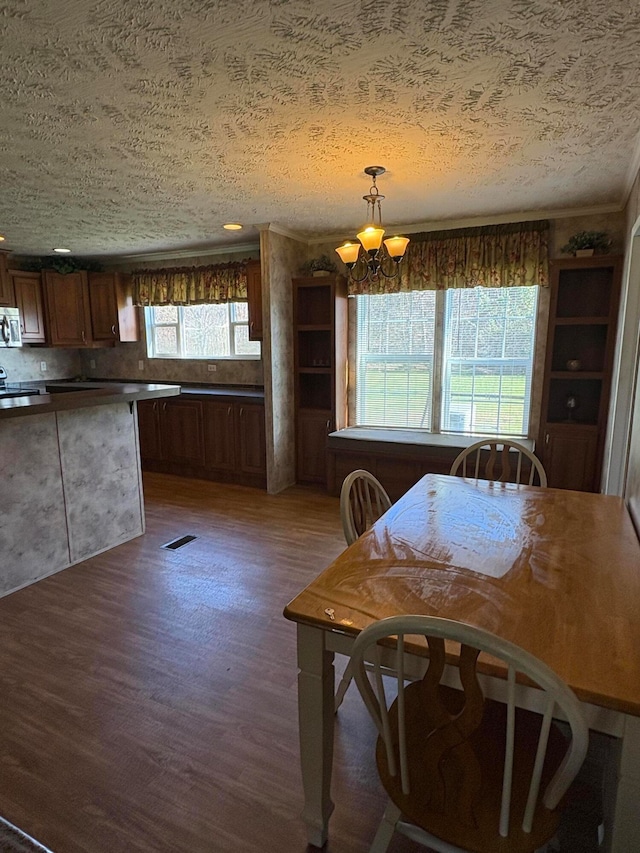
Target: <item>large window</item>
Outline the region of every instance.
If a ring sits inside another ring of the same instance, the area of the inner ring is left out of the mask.
[[[434,432],[455,432],[525,436],[528,429],[538,287],[455,289],[357,297],[356,417],[358,425],[419,428]]]
[[[201,359],[212,358],[260,358],[260,342],[248,340],[248,309],[246,303],[234,303],[152,307],[145,308],[148,356],[154,358],[168,358]]]

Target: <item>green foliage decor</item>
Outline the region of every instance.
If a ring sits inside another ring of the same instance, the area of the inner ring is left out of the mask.
[[[596,252],[606,254],[609,250],[612,241],[608,234],[603,231],[581,231],[571,237],[568,241],[566,245],[561,248],[561,252],[573,254],[579,250],[588,249],[592,249]]]
[[[316,258],[310,259],[302,265],[301,270],[302,274],[311,274],[316,271],[326,271],[334,273],[338,270],[334,262],[325,254],[324,254]]]
[[[43,256],[45,257],[35,257],[23,258],[20,262],[20,268],[25,271],[31,271],[36,272],[46,269],[50,269],[60,274],[66,274],[78,271],[87,271],[98,272],[103,270],[103,266],[98,262],[84,258]]]

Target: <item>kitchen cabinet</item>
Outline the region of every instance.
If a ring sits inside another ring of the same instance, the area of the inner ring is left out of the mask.
[[[160,400],[145,400],[137,402],[138,427],[140,451],[143,467],[145,462],[161,461],[163,459],[160,420]]]
[[[234,404],[230,402],[204,401],[203,404],[204,424],[205,456],[205,465],[210,470],[216,470],[224,472],[232,472],[236,466]]]
[[[43,279],[48,337],[48,341],[52,346],[83,347],[91,344],[91,319],[87,271],[81,271],[65,274],[61,274],[51,270],[43,270]]]
[[[326,438],[328,433],[346,426],[347,412],[346,383],[347,335],[347,304],[346,283],[343,277],[332,275],[324,277],[293,278],[294,307],[294,341],[295,405],[297,480],[301,482],[326,484]]]
[[[88,279],[92,334],[92,340],[108,342],[114,344],[119,341],[126,342],[139,340],[138,316],[133,302],[129,274],[110,272],[89,272]]]
[[[138,405],[139,440],[143,469],[185,476],[247,485],[266,488],[266,447],[264,417],[264,405],[261,400],[235,400],[231,397],[221,399],[204,394],[198,396],[190,393],[162,401],[144,401]]]
[[[46,338],[44,316],[44,310],[41,277],[40,272],[33,272],[14,270],[9,270],[9,274],[15,295],[15,304],[20,312],[22,342],[32,344],[45,343]]]
[[[250,261],[247,265],[247,294],[248,298],[249,340],[259,341],[263,340],[262,301],[261,268],[260,260]]]
[[[603,255],[588,258],[556,260],[552,262],[550,313],[543,388],[541,428],[536,451],[544,465],[550,487],[599,492],[608,412],[618,311],[621,274],[621,257]]]
[[[205,460],[203,430],[202,402],[179,398],[168,400],[163,400],[161,408],[161,441],[164,458],[170,462],[195,466],[204,466]]]
[[[8,272],[6,254],[0,251],[0,306],[5,307],[16,307],[15,302],[15,296],[10,276]]]
[[[236,416],[237,454],[237,467],[244,474],[266,475],[266,448],[264,414],[264,406],[241,404],[235,403]]]

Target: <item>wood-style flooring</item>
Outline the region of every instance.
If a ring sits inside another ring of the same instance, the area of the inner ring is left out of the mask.
[[[0,814],[59,853],[206,853],[250,851],[296,853],[306,851],[297,733],[295,626],[282,617],[282,607],[344,548],[337,499],[299,486],[275,497],[255,489],[159,475],[145,476],[147,533],[139,538],[0,600]],[[332,795],[336,804],[327,853],[362,853],[368,849],[386,802],[373,765],[374,732],[353,685],[338,714]],[[389,853],[411,853],[424,849],[396,835]],[[199,537],[178,551],[162,550],[162,544],[187,534]]]

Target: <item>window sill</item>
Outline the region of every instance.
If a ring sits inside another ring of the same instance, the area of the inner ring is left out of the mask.
[[[329,434],[328,439],[328,446],[336,448],[344,441],[385,443],[395,445],[412,445],[420,447],[437,447],[463,449],[482,439],[491,440],[501,439],[493,435],[440,433],[438,434],[416,429],[360,427],[348,427]],[[535,443],[533,439],[525,438],[512,438],[533,452]]]

